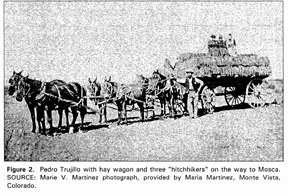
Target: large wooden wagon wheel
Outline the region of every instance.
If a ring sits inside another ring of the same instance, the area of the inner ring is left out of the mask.
[[[215,108],[216,98],[216,97],[215,93],[213,89],[208,88],[208,86],[205,86],[203,89],[200,97],[201,99],[202,108],[203,108],[205,113],[213,113]]]
[[[243,104],[245,100],[245,86],[243,92],[241,91],[239,87],[236,87],[232,86],[230,87],[225,87],[225,98],[226,102],[228,105],[229,106],[233,107],[237,105]]]
[[[261,107],[263,107],[265,104],[266,88],[267,84],[268,84],[266,80],[258,79],[260,78],[256,78],[252,80],[251,80],[247,86],[246,89],[246,98],[249,105],[254,108]]]

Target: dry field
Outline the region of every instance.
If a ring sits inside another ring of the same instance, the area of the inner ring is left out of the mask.
[[[91,122],[92,126],[84,132],[80,131],[73,133],[64,133],[53,136],[45,136],[31,133],[32,126],[28,109],[25,102],[18,102],[13,98],[5,95],[5,160],[8,161],[283,161],[283,103],[273,104],[269,104],[262,108],[253,109],[246,105],[237,108],[229,109],[226,104],[223,97],[217,97],[216,111],[212,114],[203,115],[197,119],[191,119],[188,117],[180,117],[176,119],[168,118],[157,118],[154,120],[148,120],[143,123],[139,122],[139,113],[135,112],[129,113],[129,124],[117,126],[115,122],[117,115],[116,111],[108,110],[108,118],[110,120],[107,126],[100,126],[98,122],[98,115],[87,115],[84,122]],[[283,94],[283,88],[277,84],[277,99],[281,98]],[[54,123],[58,122],[57,113],[54,111]]]

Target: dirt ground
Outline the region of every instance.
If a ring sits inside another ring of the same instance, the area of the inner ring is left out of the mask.
[[[32,125],[28,108],[25,102],[18,102],[13,98],[5,95],[5,160],[8,161],[283,161],[283,117],[283,101],[277,104],[268,104],[265,107],[253,109],[246,104],[241,107],[229,108],[225,102],[223,97],[217,97],[216,111],[212,114],[201,115],[198,119],[191,119],[186,116],[180,116],[175,119],[158,117],[154,120],[148,120],[144,122],[139,122],[139,112],[136,111],[129,114],[129,124],[117,126],[115,121],[117,116],[116,110],[108,110],[108,117],[109,121],[108,125],[99,125],[98,120],[98,115],[87,115],[84,122],[91,122],[90,126],[84,131],[79,131],[75,133],[64,133],[53,136],[46,136],[31,133]],[[53,112],[55,127],[58,121],[56,112]],[[283,91],[277,91],[278,101],[282,96]]]

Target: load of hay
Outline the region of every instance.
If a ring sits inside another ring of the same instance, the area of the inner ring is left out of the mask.
[[[173,67],[169,60],[165,58],[164,68],[160,69],[163,74],[167,75],[172,74],[179,78],[185,77],[185,71],[189,68],[194,70],[196,76],[201,77],[211,77],[224,76],[230,77],[241,76],[245,76],[247,77],[255,75],[256,76],[269,76],[271,73],[270,61],[269,61],[268,57],[259,57],[254,54],[242,54],[235,57],[229,56],[212,56],[208,54],[202,53],[187,53],[179,56],[177,61]]]

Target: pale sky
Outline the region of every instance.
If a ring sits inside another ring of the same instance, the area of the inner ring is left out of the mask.
[[[151,75],[152,71],[163,65],[166,57],[173,63],[179,54],[188,52],[199,53],[207,52],[207,42],[211,34],[223,34],[225,38],[231,32],[236,40],[238,53],[254,53],[260,56],[268,56],[271,63],[273,78],[283,78],[283,45],[282,2],[276,2],[163,2],[46,2],[4,2],[5,39],[5,85],[13,70],[18,71],[23,70],[32,77],[46,81],[54,79],[61,79],[67,81],[78,81],[83,84],[87,82],[88,77],[94,78],[98,76],[101,81],[106,76],[112,76],[113,80],[120,82],[127,83],[135,79],[135,74]]]

